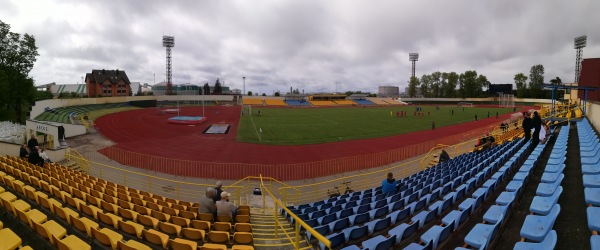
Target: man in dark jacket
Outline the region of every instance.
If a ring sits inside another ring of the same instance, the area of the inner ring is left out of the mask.
[[[531,139],[532,139],[532,146],[536,146],[539,142],[540,138],[539,140],[540,131],[542,128],[542,123],[541,118],[536,110],[534,113],[534,116],[532,120],[532,127],[534,130],[534,132]]]
[[[29,152],[27,150],[27,146],[24,144],[23,144],[20,149],[19,157],[22,158],[28,158],[29,154]]]
[[[34,149],[30,151],[28,158],[28,162],[35,165],[39,165],[39,162],[42,161],[40,156],[39,155],[37,147],[36,149],[37,145]]]
[[[33,134],[32,136],[28,141],[27,146],[29,147],[30,151],[34,151],[36,150],[35,147],[39,145],[37,140],[35,136]]]
[[[393,173],[389,172],[387,175],[387,179],[383,180],[382,183],[382,194],[387,195],[387,194],[396,190],[396,181],[393,176]]]
[[[222,187],[222,182],[220,181],[218,181],[216,182],[215,193],[213,197],[214,203],[215,203],[221,199]]]
[[[529,140],[531,137],[531,130],[533,123],[532,125],[532,120],[530,117],[528,112],[523,112],[524,118],[522,122],[522,126],[524,131],[525,137],[525,141]]]

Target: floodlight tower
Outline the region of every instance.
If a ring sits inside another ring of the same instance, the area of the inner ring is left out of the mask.
[[[581,68],[582,52],[582,48],[586,47],[587,40],[587,36],[585,35],[581,35],[583,36],[576,37],[574,40],[574,47],[577,51],[576,54],[576,58],[575,79],[575,83],[578,83],[579,81],[580,72]]]
[[[417,53],[409,53],[409,59],[412,63],[412,77],[415,77],[415,71],[416,61],[418,61],[419,54]]]
[[[168,95],[172,94],[172,73],[171,52],[171,48],[174,47],[174,36],[163,36],[163,47],[166,47],[166,69],[167,85],[167,89],[166,94]]]

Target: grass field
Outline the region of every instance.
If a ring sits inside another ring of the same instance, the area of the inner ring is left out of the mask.
[[[362,108],[358,107],[338,108],[266,108],[252,107],[252,116],[246,115],[242,116],[238,130],[237,140],[243,142],[282,145],[292,145],[313,144],[358,139],[382,137],[430,129],[434,120],[437,128],[465,122],[474,121],[476,114],[480,120],[487,118],[489,112],[491,117],[495,117],[496,112],[503,114],[512,112],[512,108],[467,108],[449,107],[441,107],[437,111],[435,106],[422,106],[425,116],[424,118],[417,118],[413,117],[415,106],[405,106],[401,107],[378,107]],[[406,111],[409,116],[401,118],[396,117],[396,111]],[[259,109],[261,113],[259,117],[257,114]],[[247,115],[247,108],[243,109]],[[454,109],[454,115],[450,114]],[[427,116],[428,111],[431,115]]]

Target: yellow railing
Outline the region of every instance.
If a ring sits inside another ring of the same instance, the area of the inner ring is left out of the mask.
[[[89,161],[78,152],[75,149],[69,148],[65,151],[65,158],[70,161],[74,162],[81,167],[83,172],[89,173],[90,168],[90,164]]]
[[[278,227],[280,227],[283,232],[293,245],[295,249],[300,249],[300,227],[302,227],[312,234],[311,235],[321,242],[329,249],[331,249],[331,244],[330,240],[326,238],[303,221],[287,208],[278,198],[274,196],[270,189],[264,183],[262,176],[260,176],[260,183],[261,191],[266,193],[273,199],[274,203],[274,218],[276,223],[275,232],[274,231],[276,238],[278,235]],[[294,239],[289,235],[287,231],[283,230],[283,226],[281,224],[278,219],[278,210],[279,206],[293,218],[295,223],[294,227],[295,231],[295,235]],[[263,197],[263,202],[265,200]]]
[[[438,150],[440,150],[447,147],[451,147],[449,145],[439,144],[434,147],[426,154],[422,157],[422,159],[419,164],[422,167],[426,167],[430,165],[430,164],[436,156],[435,152]]]

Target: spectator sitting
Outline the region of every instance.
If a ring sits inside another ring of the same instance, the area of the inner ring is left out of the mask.
[[[37,147],[36,145],[33,150],[30,151],[28,158],[28,162],[35,165],[38,165],[41,160]]]
[[[39,155],[43,161],[44,162],[51,163],[51,161],[43,148],[40,148],[39,151]]]
[[[23,144],[20,149],[19,157],[22,158],[28,158],[29,154],[29,152],[27,150],[27,146],[24,144]]]
[[[215,203],[220,200],[222,191],[222,183],[221,181],[217,181],[216,183],[215,194],[213,197],[214,203]]]
[[[439,163],[440,163],[450,160],[449,154],[444,150],[446,149],[442,149],[442,150],[439,157]]]
[[[396,181],[393,176],[393,173],[389,172],[387,175],[387,179],[383,180],[382,183],[382,194],[387,194],[391,192],[396,190]]]
[[[217,211],[216,206],[213,200],[214,195],[215,193],[215,189],[211,187],[207,189],[205,195],[200,200],[199,213],[210,214],[216,219],[216,215]]]
[[[237,211],[237,207],[235,207],[233,203],[228,200],[229,196],[228,192],[223,191],[220,196],[221,198],[220,200],[216,202],[217,214],[218,215],[223,215],[230,216],[232,219],[236,217]]]

